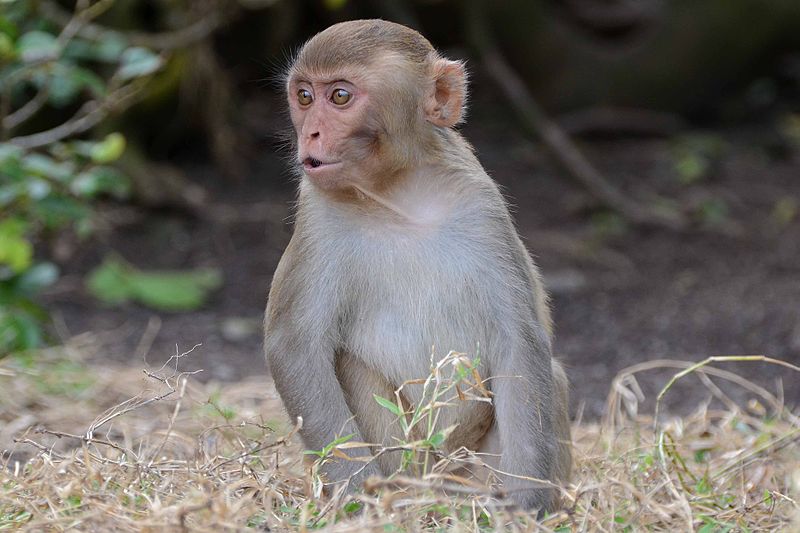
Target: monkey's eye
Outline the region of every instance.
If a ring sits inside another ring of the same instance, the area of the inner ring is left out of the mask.
[[[310,91],[304,89],[300,89],[297,93],[297,98],[300,105],[304,106],[309,105],[313,101],[313,97]]]
[[[334,90],[331,96],[331,100],[334,104],[339,105],[343,105],[347,103],[351,98],[351,93],[344,89],[340,88]]]

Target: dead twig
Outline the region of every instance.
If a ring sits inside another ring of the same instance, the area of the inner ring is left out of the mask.
[[[687,375],[695,372],[709,370],[705,367],[713,363],[726,362],[763,362],[773,364],[787,368],[795,372],[800,373],[800,366],[794,365],[788,362],[761,355],[742,355],[740,356],[711,356],[675,374],[665,385],[656,397],[656,402],[654,410],[654,429],[657,433],[660,416],[660,411],[663,399],[666,394],[678,380]],[[797,424],[798,418],[792,417]]]
[[[275,441],[265,444],[261,444],[237,455],[233,456],[226,460],[210,467],[207,471],[208,473],[212,473],[224,466],[236,462],[238,462],[247,457],[251,457],[265,450],[278,446],[287,444],[302,427],[302,418],[298,416],[298,420],[289,433]]]
[[[85,22],[77,30],[77,34],[89,40],[101,40],[110,33],[118,33],[125,36],[128,41],[134,45],[157,49],[163,51],[168,51],[184,47],[204,40],[231,18],[223,16],[218,10],[211,10],[196,21],[180,29],[158,33],[128,32],[106,27],[95,23]],[[48,20],[62,26],[68,25],[73,18],[69,12],[54,2],[45,1],[40,4],[40,13]]]
[[[28,135],[13,137],[7,142],[16,146],[26,149],[40,148],[73,135],[85,132],[97,125],[111,112],[118,112],[132,105],[143,88],[142,79],[116,89],[101,100],[91,100],[82,105],[75,115],[64,123],[48,130]]]
[[[44,86],[38,91],[34,97],[16,110],[6,116],[2,120],[2,130],[11,130],[35,115],[40,110],[41,110],[48,101],[49,93],[48,87]]]
[[[403,489],[442,490],[448,493],[475,496],[483,496],[500,500],[506,497],[506,493],[501,490],[493,489],[489,487],[473,485],[466,485],[454,483],[446,483],[434,478],[421,479],[402,476],[397,476],[390,478],[369,478],[364,484],[364,488],[367,493],[373,493],[378,490],[383,489]]]
[[[189,354],[195,349],[201,345],[197,344],[189,350],[181,354],[177,354],[171,357],[157,372],[162,372],[171,361],[175,360],[175,374],[164,377],[144,369],[145,375],[164,384],[167,388],[166,392],[151,397],[143,400],[140,395],[120,403],[108,410],[94,421],[90,426],[86,433],[87,438],[93,439],[93,433],[99,428],[115,419],[124,415],[132,411],[140,409],[148,405],[159,402],[172,396],[178,390],[169,380],[174,378],[176,382],[185,376],[194,375],[203,371],[199,370],[177,373],[177,365],[180,358]]]
[[[33,433],[53,436],[59,438],[68,438],[78,440],[86,444],[98,444],[112,448],[126,455],[130,453],[130,451],[115,443],[109,440],[97,439],[90,435],[79,435],[70,433],[51,430],[44,428],[36,428]]]

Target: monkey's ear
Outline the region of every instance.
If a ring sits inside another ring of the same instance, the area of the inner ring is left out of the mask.
[[[460,122],[464,114],[467,92],[467,79],[466,70],[463,63],[442,58],[436,58],[432,65],[433,86],[426,98],[424,108],[426,120],[439,127],[451,127]]]

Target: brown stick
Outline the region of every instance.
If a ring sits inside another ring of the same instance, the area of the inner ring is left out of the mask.
[[[111,93],[101,100],[92,100],[83,104],[76,114],[66,122],[58,126],[48,130],[32,134],[15,137],[8,140],[12,144],[27,149],[38,148],[63,139],[69,136],[85,132],[99,123],[111,112],[119,112],[132,104],[141,90],[141,85],[136,82],[123,86]]]
[[[118,30],[106,27],[95,23],[85,22],[77,29],[77,33],[87,39],[96,40],[101,39],[110,32],[117,32],[122,34],[134,45],[152,48],[163,51],[184,47],[202,40],[206,38],[229,19],[216,11],[210,11],[201,18],[185,27],[171,31],[156,33],[149,33]],[[68,25],[72,17],[69,12],[54,2],[47,1],[40,3],[40,12],[47,19],[59,25]]]

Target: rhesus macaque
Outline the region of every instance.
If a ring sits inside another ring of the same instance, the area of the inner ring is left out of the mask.
[[[422,35],[404,26],[378,19],[337,23],[305,43],[289,70],[286,82],[291,117],[296,135],[296,161],[300,182],[294,234],[274,274],[265,319],[265,349],[275,383],[291,418],[303,416],[301,435],[307,448],[319,450],[339,436],[352,434],[354,441],[391,445],[401,433],[395,416],[375,402],[373,394],[389,399],[403,382],[429,375],[431,346],[443,355],[451,350],[480,355],[480,371],[493,395],[491,403],[463,401],[440,412],[440,428],[459,424],[443,446],[449,452],[461,446],[494,455],[494,465],[504,473],[564,483],[571,469],[571,447],[567,409],[567,379],[561,366],[551,357],[551,319],[541,277],[516,232],[503,197],[476,158],[470,145],[452,128],[463,119],[466,97],[466,73],[462,63],[442,58]],[[371,463],[333,459],[322,472],[329,482],[350,481],[352,487],[370,475],[391,475],[400,460],[387,453]],[[557,490],[517,477],[502,475],[503,488],[521,506],[551,511],[557,504]],[[403,388],[407,403],[418,404],[422,388]]]

